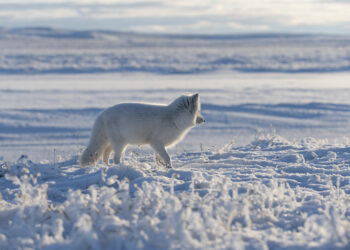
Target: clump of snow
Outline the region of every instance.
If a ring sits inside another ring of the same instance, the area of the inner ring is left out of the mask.
[[[251,143],[257,148],[260,149],[282,149],[291,146],[291,143],[282,137],[274,134],[257,134],[255,139],[256,140]]]
[[[336,145],[316,143],[313,147],[289,141],[277,135],[264,135],[245,146],[235,147],[232,143],[221,150],[177,154],[173,156],[174,168],[167,170],[154,164],[152,157],[147,158],[127,153],[122,164],[108,167],[101,164],[80,169],[77,165],[77,157],[53,163],[34,163],[25,157],[16,162],[1,161],[0,189],[2,196],[0,203],[0,246],[4,248],[89,249],[207,249],[211,248],[222,249],[315,248],[350,248],[350,198],[349,157],[350,145]]]

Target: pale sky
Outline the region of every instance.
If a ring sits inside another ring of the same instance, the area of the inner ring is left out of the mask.
[[[342,0],[175,0],[171,1],[167,0],[69,0],[32,0],[28,1],[22,0],[0,0],[0,27],[13,27],[44,26],[71,29],[103,29],[125,31],[135,31],[145,33],[225,34],[240,33],[274,33],[278,32],[287,33],[313,33],[350,34],[350,1]]]

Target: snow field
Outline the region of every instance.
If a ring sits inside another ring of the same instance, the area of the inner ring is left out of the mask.
[[[259,135],[250,144],[239,147],[229,144],[216,152],[208,151],[184,153],[172,156],[175,168],[168,170],[156,166],[151,155],[138,155],[132,152],[124,157],[122,164],[108,167],[101,164],[80,169],[76,162],[77,157],[53,163],[34,163],[25,157],[15,162],[1,162],[1,175],[0,182],[2,197],[0,204],[0,246],[5,249],[31,248],[58,249],[63,247],[70,249],[214,249],[348,249],[350,245],[350,195],[349,144],[330,144],[323,140],[308,138],[297,143],[288,141],[277,135]]]
[[[147,72],[165,74],[192,74],[218,71],[222,70],[246,72],[287,72],[291,73],[310,72],[341,72],[350,70],[350,57],[349,36],[305,35],[295,35],[277,34],[210,36],[148,35],[102,31],[75,31],[39,28],[25,29],[0,29],[0,74],[44,74],[51,73],[66,74],[72,73]]]

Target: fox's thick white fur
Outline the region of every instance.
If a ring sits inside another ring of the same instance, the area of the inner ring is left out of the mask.
[[[114,151],[114,163],[118,164],[127,145],[139,145],[148,144],[154,149],[156,156],[156,161],[171,168],[171,160],[165,148],[178,143],[194,125],[204,122],[204,118],[200,113],[200,102],[198,93],[193,95],[183,95],[174,100],[170,105],[135,103],[127,103],[116,105],[105,110],[98,116],[94,124],[88,146],[80,157],[80,165],[83,166],[94,164],[102,157],[104,163],[108,165],[111,152]]]

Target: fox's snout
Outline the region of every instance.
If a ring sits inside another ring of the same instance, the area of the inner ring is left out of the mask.
[[[198,115],[196,119],[196,124],[200,124],[205,122],[205,120],[203,116],[202,115]]]

